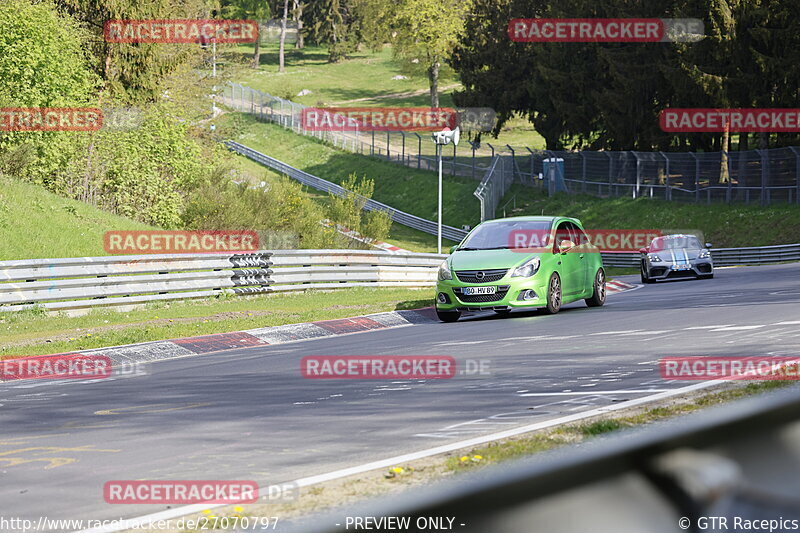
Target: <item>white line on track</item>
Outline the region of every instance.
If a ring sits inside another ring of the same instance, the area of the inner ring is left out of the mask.
[[[519,396],[528,397],[566,396],[584,395],[588,396],[601,395],[630,394],[636,394],[655,393],[666,392],[675,389],[651,389],[649,390],[625,390],[605,391],[583,392],[563,392],[541,393],[531,393],[519,394]]]
[[[764,325],[752,325],[748,326],[740,326],[724,327],[710,330],[711,332],[724,331],[735,331],[750,330],[765,327]]]
[[[404,463],[486,443],[572,422],[648,403],[717,385],[719,381],[705,381],[692,385],[585,411],[496,433],[473,438],[363,464],[318,475],[298,479],[291,482],[301,488],[370,471],[394,466]],[[190,514],[199,513],[207,509],[222,507],[227,504],[192,504],[117,522],[112,525],[84,530],[78,533],[112,533],[140,527],[153,522],[178,518]],[[260,487],[259,492],[265,492],[266,487]]]
[[[696,330],[711,329],[728,327],[733,326],[730,324],[725,324],[721,325],[698,326],[684,328],[682,329],[689,330]]]
[[[800,324],[800,321],[786,321],[782,322],[775,323],[772,325],[796,325]]]

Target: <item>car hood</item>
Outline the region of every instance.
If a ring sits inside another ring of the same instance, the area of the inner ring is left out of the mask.
[[[668,249],[657,252],[653,252],[663,260],[668,262],[679,263],[686,260],[692,260],[697,259],[701,251],[700,249],[694,248],[683,248],[681,249]]]
[[[453,253],[450,259],[451,268],[455,270],[470,270],[493,269],[510,268],[521,264],[531,258],[540,254],[527,253],[506,249],[500,249],[498,250],[487,250],[457,251]]]

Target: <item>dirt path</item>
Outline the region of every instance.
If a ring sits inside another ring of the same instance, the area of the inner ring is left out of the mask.
[[[422,89],[418,90],[380,95],[360,98],[336,102],[332,105],[338,105],[362,102],[366,101],[387,99],[412,97],[428,93],[430,89]],[[440,88],[440,92],[446,91],[460,87],[462,87],[460,83],[445,86]]]

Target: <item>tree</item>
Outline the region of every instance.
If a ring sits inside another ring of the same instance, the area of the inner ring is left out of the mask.
[[[359,19],[363,27],[363,34],[367,42],[377,47],[386,42],[392,43],[395,56],[401,60],[409,70],[414,70],[414,65],[421,64],[428,78],[431,103],[431,107],[439,107],[439,75],[442,65],[450,56],[459,38],[464,30],[464,20],[471,7],[472,0],[398,0],[391,2],[383,0],[354,0]]]
[[[283,15],[281,21],[280,41],[279,50],[279,72],[285,72],[285,43],[287,23],[288,13],[288,0],[284,0],[283,9]]]
[[[317,44],[329,46],[328,62],[333,63],[338,62],[346,58],[348,54],[354,50],[358,39],[357,20],[353,5],[354,0],[316,0],[307,6],[303,13],[305,20],[304,25],[308,32],[309,39]]]
[[[295,22],[297,30],[297,39],[295,43],[295,49],[304,49],[304,37],[303,33],[304,29],[303,24],[303,14],[306,4],[300,0],[293,0],[293,21]]]
[[[259,22],[270,18],[271,14],[270,4],[266,0],[227,0],[223,8],[223,13],[226,18],[237,19],[253,19]],[[260,64],[260,47],[261,35],[254,43],[254,52],[251,66],[255,69],[259,68]]]

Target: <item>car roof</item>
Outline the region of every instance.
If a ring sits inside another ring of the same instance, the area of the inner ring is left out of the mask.
[[[510,221],[528,221],[532,222],[537,221],[546,221],[551,222],[559,220],[568,220],[580,223],[579,219],[573,217],[559,216],[518,216],[514,217],[499,218],[486,221],[487,222]]]

